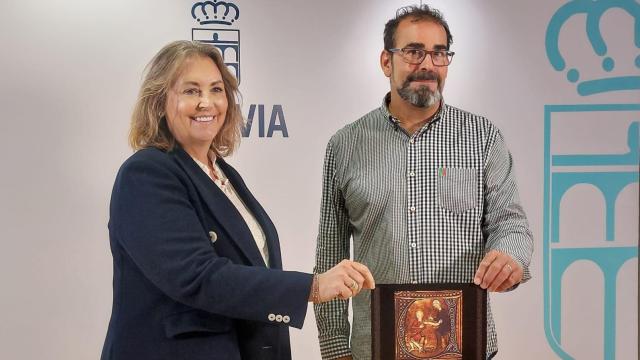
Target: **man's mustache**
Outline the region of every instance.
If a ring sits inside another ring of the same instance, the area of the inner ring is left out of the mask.
[[[435,80],[439,82],[440,80],[438,74],[432,71],[421,71],[410,74],[407,78],[406,81],[407,82],[423,80]]]

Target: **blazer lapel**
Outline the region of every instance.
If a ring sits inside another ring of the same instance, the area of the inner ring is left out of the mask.
[[[183,149],[178,147],[171,151],[175,156],[176,160],[192,180],[198,191],[203,198],[208,208],[223,227],[229,235],[230,239],[235,242],[241,251],[254,266],[266,266],[250,231],[241,215],[233,204],[227,197],[212,181]]]
[[[270,267],[276,269],[282,269],[282,265],[280,247],[276,228],[266,212],[248,189],[237,171],[225,162],[222,158],[218,158],[216,162],[225,174],[244,203],[245,203],[260,225],[265,235],[269,253],[269,257]]]

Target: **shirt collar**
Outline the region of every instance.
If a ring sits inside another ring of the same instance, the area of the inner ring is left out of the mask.
[[[385,118],[396,128],[400,125],[400,121],[391,114],[388,107],[391,99],[391,95],[389,91],[384,97],[382,103],[380,110]],[[439,109],[437,113],[433,116],[432,120],[423,127],[419,132],[422,132],[424,128],[426,128],[429,124],[434,124],[440,120],[444,114],[446,106],[444,100],[441,100],[441,104]]]

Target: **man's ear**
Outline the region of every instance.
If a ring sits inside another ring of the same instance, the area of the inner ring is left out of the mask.
[[[383,71],[386,77],[390,77],[392,73],[392,53],[389,52],[383,49],[380,55],[380,64]]]

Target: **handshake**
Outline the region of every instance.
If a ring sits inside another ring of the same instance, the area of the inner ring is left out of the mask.
[[[357,295],[363,289],[373,289],[375,286],[375,282],[371,273],[365,265],[357,262],[345,259],[326,272],[314,275],[311,293],[308,300],[315,304],[330,301],[337,298],[346,299]]]

